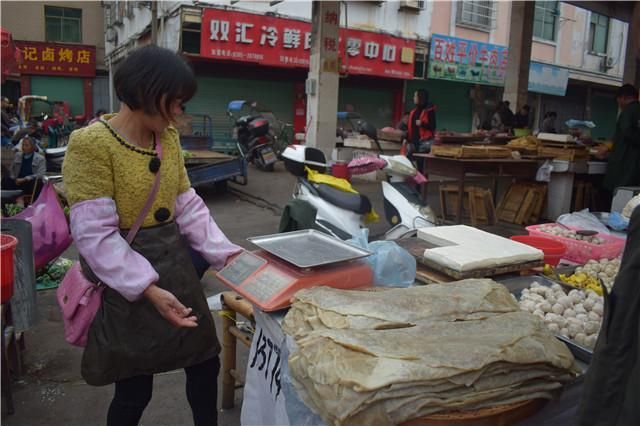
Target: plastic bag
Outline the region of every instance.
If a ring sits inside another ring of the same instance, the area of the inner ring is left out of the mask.
[[[606,234],[610,234],[608,228],[594,215],[590,213],[588,209],[584,209],[584,210],[577,212],[561,215],[556,222],[571,227],[581,230],[591,230]]]
[[[57,197],[53,184],[47,182],[36,201],[17,215],[5,219],[3,220],[21,219],[30,222],[32,226],[33,246],[35,266],[36,271],[42,268],[49,262],[55,259],[63,253],[72,243],[72,239],[66,217]]]
[[[550,160],[546,160],[544,164],[538,169],[536,176],[536,181],[543,182],[549,182],[550,180],[551,174],[553,171],[553,166]]]
[[[363,259],[370,264],[374,274],[374,285],[379,286],[393,286],[408,287],[414,283],[416,275],[416,260],[412,255],[393,241],[380,241],[368,242],[368,229],[361,229],[361,235],[347,242],[366,249],[374,253]]]
[[[371,156],[364,156],[362,157],[356,158],[350,161],[348,165],[349,172],[353,175],[358,175],[367,173],[381,169],[387,165],[386,161],[380,158]]]
[[[628,228],[630,220],[617,212],[611,212],[608,216],[607,221],[607,225],[613,229],[618,231],[622,231]]]

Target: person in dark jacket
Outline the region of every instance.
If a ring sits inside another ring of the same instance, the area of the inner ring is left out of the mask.
[[[502,107],[499,113],[500,113],[501,120],[504,127],[507,131],[514,127],[515,119],[515,114],[511,111],[510,106],[510,101],[502,101]]]
[[[530,112],[530,106],[525,104],[518,112],[515,116],[514,128],[524,129],[525,128],[529,128],[530,118],[529,114]]]
[[[8,190],[22,190],[24,195],[32,195],[35,186],[36,190],[35,196],[37,197],[40,188],[37,187],[37,181],[45,175],[46,171],[46,161],[44,157],[37,152],[37,147],[35,141],[28,136],[21,139],[21,151],[16,153],[11,167],[9,176],[3,176],[2,181],[2,188]]]
[[[623,426],[640,424],[640,208],[635,208],[631,216],[628,236],[619,272],[616,278],[612,292],[605,300],[605,311],[602,325],[591,363],[585,378],[581,402],[578,411],[578,426]]]
[[[557,117],[557,113],[553,111],[550,111],[545,114],[541,127],[540,131],[544,133],[556,133],[555,121]]]
[[[408,123],[407,139],[411,142],[414,152],[418,152],[425,151],[421,148],[421,144],[434,138],[436,129],[436,116],[435,114],[436,106],[429,101],[429,95],[427,91],[423,89],[419,89],[414,94],[413,98],[415,107],[410,113]],[[418,170],[422,171],[423,159],[416,160],[418,166]]]
[[[640,186],[640,104],[638,100],[639,94],[637,88],[630,84],[626,84],[618,89],[616,100],[620,110],[613,139],[614,144],[612,150],[608,155],[608,165],[603,184],[604,188],[612,195],[616,188],[622,186]],[[599,156],[603,158],[607,156],[606,147],[602,147]]]

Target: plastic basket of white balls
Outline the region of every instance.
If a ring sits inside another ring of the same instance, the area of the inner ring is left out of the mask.
[[[625,239],[602,233],[598,233],[594,235],[580,235],[578,228],[568,227],[562,227],[554,223],[542,224],[529,226],[525,229],[529,232],[529,235],[554,239],[561,242],[566,245],[567,250],[563,257],[564,259],[581,264],[585,264],[590,260],[597,260],[605,258],[610,259],[620,256],[625,244]]]

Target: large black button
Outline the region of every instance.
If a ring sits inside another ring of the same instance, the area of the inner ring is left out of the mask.
[[[154,214],[154,218],[159,222],[163,222],[169,219],[171,212],[166,208],[160,208],[156,210]]]
[[[150,161],[149,166],[149,170],[154,174],[158,172],[160,168],[161,164],[161,160],[157,157],[153,157]]]

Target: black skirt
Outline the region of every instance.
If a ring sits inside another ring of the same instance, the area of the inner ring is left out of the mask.
[[[104,291],[102,304],[90,328],[87,344],[82,359],[81,374],[88,384],[100,386],[131,377],[165,372],[198,364],[211,358],[219,353],[220,347],[216,337],[214,323],[200,282],[190,257],[188,244],[181,236],[175,223],[139,230],[131,247],[146,258],[160,275],[158,286],[172,293],[184,306],[193,308],[193,314],[198,318],[197,328],[177,328],[164,319],[150,302],[144,298],[135,302],[129,302],[116,291],[108,287]],[[93,275],[88,269],[86,263],[82,262],[83,269],[90,279]]]

